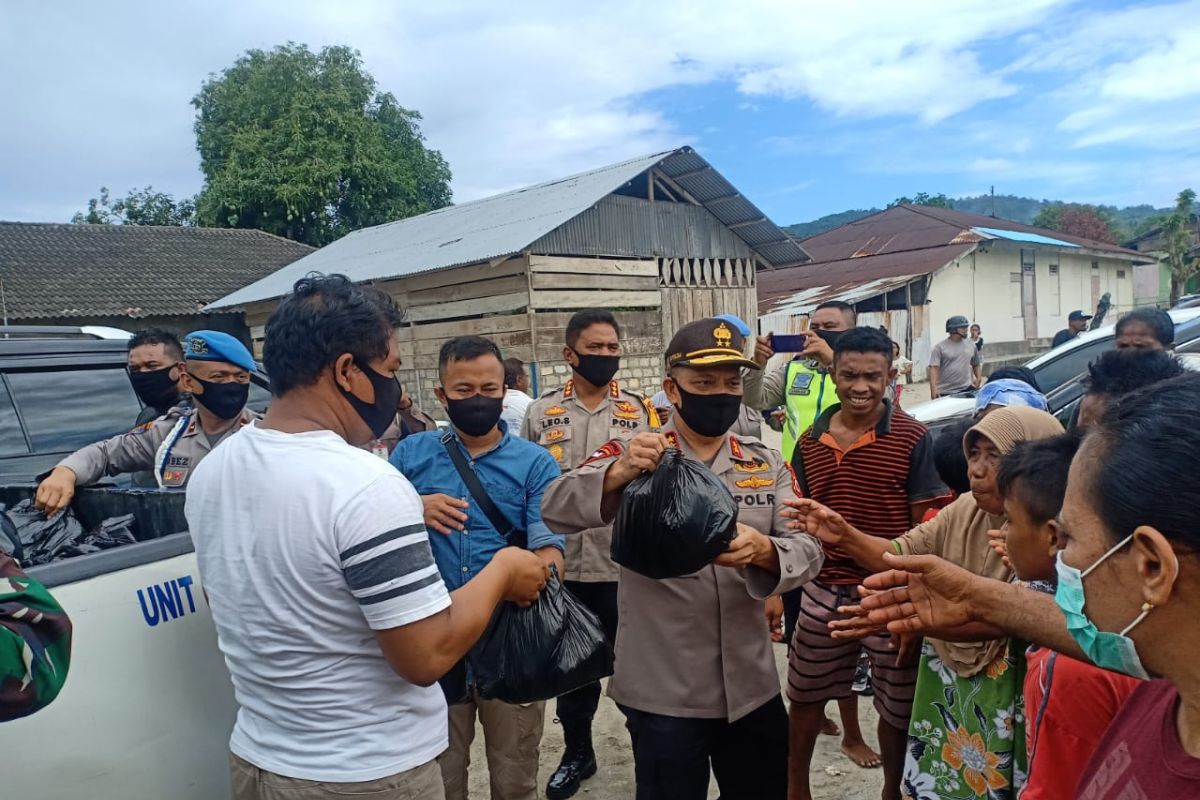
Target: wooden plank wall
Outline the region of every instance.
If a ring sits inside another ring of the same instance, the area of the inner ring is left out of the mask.
[[[551,369],[561,366],[567,321],[578,310],[595,307],[613,310],[623,328],[624,354],[643,368],[659,364],[667,341],[677,328],[694,320],[722,313],[735,313],[753,326],[757,317],[752,259],[639,259],[522,255],[494,261],[421,274],[375,284],[392,295],[406,312],[406,323],[398,335],[402,360],[401,379],[422,407],[441,415],[432,390],[437,381],[437,354],[444,341],[456,335],[475,334],[493,338],[504,354],[539,364],[539,372],[552,384]],[[256,354],[261,356],[262,327],[278,303],[271,301],[247,307],[246,318],[254,338]],[[653,385],[654,375],[640,376]]]
[[[687,323],[719,314],[731,313],[741,317],[754,330],[757,318],[757,303],[754,260],[750,259],[665,258],[660,260],[661,311],[664,331],[673,332]]]

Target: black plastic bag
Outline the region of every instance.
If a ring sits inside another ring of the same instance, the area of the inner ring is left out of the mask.
[[[96,529],[88,532],[70,507],[56,516],[49,518],[27,498],[6,512],[15,527],[24,553],[23,566],[38,566],[62,559],[94,552],[136,542],[135,530],[136,524],[134,515],[128,514],[103,520]]]
[[[136,524],[133,513],[120,516],[104,520],[98,528],[88,532],[77,540],[65,542],[49,555],[52,561],[92,553],[137,542],[134,532]]]
[[[634,480],[625,488],[613,527],[611,555],[615,562],[648,578],[661,579],[692,574],[706,566],[728,548],[736,534],[737,506],[727,487],[704,465],[685,456],[676,448],[666,450],[655,470]]]
[[[511,603],[503,603],[467,660],[481,697],[510,703],[528,703],[553,698],[613,674],[613,652],[598,618],[563,586],[555,566],[551,566],[551,577],[542,593],[530,607],[523,608]]]
[[[11,509],[8,513],[17,528],[25,554],[24,566],[36,566],[52,562],[56,551],[65,546],[77,542],[87,533],[70,508],[51,518],[47,518],[43,512],[35,508],[31,500],[23,500]]]
[[[4,511],[0,509],[0,552],[6,553],[19,563],[23,561],[23,548],[19,533],[13,521]]]

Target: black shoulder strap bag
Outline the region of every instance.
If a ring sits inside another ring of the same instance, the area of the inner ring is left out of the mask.
[[[525,530],[516,528],[494,503],[454,439],[453,432],[448,432],[440,437],[458,473],[473,498],[493,526],[508,545],[527,548],[528,536]],[[468,658],[464,656],[439,682],[448,704],[466,703],[469,698],[467,667]]]

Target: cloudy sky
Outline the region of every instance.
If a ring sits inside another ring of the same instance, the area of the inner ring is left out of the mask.
[[[201,187],[189,102],[207,76],[231,64],[244,50],[291,42],[355,46],[381,87],[424,115],[423,132],[451,163],[455,199],[461,201],[690,143],[781,225],[926,190],[957,195],[988,191],[1091,202],[1168,205],[1182,186],[1200,184],[1200,0],[1160,3],[1072,2],[1065,0],[779,0],[616,2],[399,2],[339,0],[133,2],[3,0],[0,11],[0,220],[65,221],[104,185],[119,193],[149,184],[180,196]]]

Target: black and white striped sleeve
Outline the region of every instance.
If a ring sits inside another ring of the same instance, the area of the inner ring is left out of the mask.
[[[425,526],[420,498],[404,478],[398,474],[375,481],[355,498],[352,504],[339,515],[337,526],[338,559],[348,587],[372,629],[379,630],[406,625],[437,613],[450,605],[450,598],[434,560]]]

